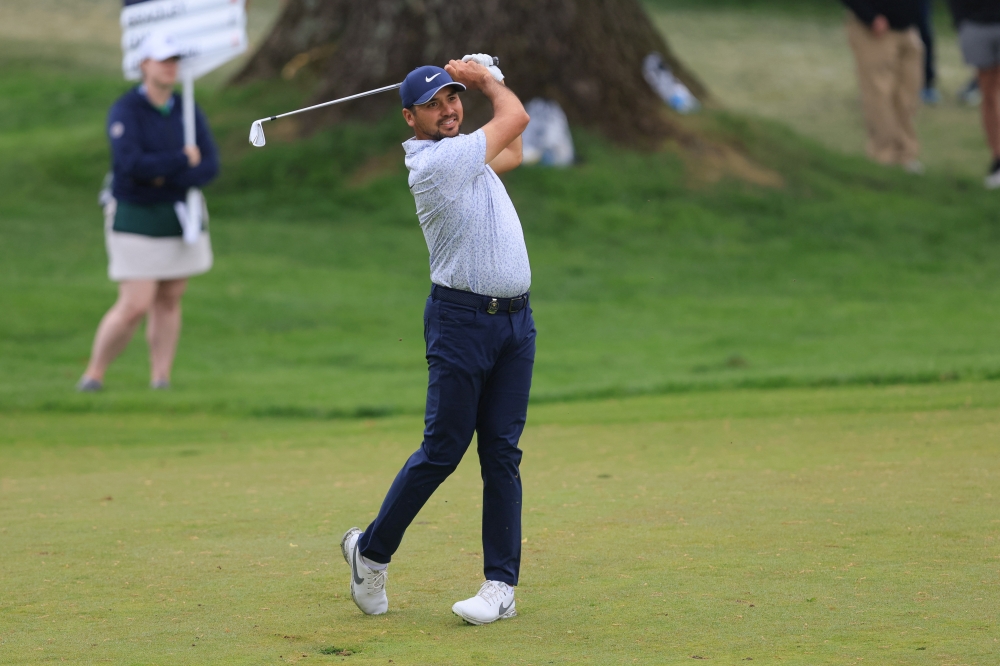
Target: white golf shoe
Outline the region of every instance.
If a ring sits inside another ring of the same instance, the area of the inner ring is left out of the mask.
[[[341,547],[345,561],[352,569],[351,586],[351,595],[356,604],[365,614],[376,615],[385,613],[388,608],[388,602],[385,587],[387,579],[387,570],[373,570],[366,565],[357,547],[357,543],[362,532],[358,527],[351,527],[342,538]]]
[[[484,625],[498,620],[511,618],[516,616],[514,596],[514,588],[502,582],[486,580],[475,597],[454,603],[452,611],[468,623],[475,625]]]

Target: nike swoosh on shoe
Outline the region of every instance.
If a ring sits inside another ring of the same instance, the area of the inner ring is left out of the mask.
[[[357,558],[357,548],[356,545],[353,551],[352,563],[352,567],[354,582],[359,585],[364,584],[364,578],[359,576],[357,570],[356,562]]]
[[[513,599],[505,608],[501,602],[499,607],[498,616],[501,617],[507,613],[513,604]]]

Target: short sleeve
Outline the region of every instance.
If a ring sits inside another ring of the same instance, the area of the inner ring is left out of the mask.
[[[450,200],[455,198],[470,180],[481,173],[485,169],[486,146],[485,134],[481,129],[471,134],[442,139],[431,149],[423,166],[427,177],[431,180],[441,196]]]

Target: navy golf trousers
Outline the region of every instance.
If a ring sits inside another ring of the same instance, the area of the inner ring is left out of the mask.
[[[404,532],[439,485],[455,470],[469,446],[474,432],[478,434],[478,451],[483,482],[482,536],[485,578],[517,586],[520,565],[522,490],[519,468],[522,453],[517,445],[525,424],[535,350],[536,331],[529,305],[515,313],[501,312],[490,314],[484,309],[428,298],[424,318],[426,350],[429,372],[424,438],[420,448],[409,458],[393,482],[377,516],[359,539],[360,554],[375,562],[388,563],[400,545]]]

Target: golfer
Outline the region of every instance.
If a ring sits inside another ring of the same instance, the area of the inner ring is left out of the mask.
[[[109,256],[109,279],[118,282],[118,299],[99,324],[87,369],[76,388],[85,392],[101,390],[108,365],[124,350],[143,318],[147,320],[146,335],[150,351],[152,389],[168,389],[181,326],[181,300],[189,277],[209,271],[213,260],[209,236],[204,228],[192,234],[194,243],[184,241],[180,218],[186,215],[185,199],[189,188],[207,185],[218,173],[217,151],[202,111],[196,109],[196,146],[184,147],[181,97],[174,92],[180,52],[171,37],[154,33],[143,42],[142,84],[126,93],[110,108],[107,124],[113,163],[113,183],[110,195],[104,203],[106,248]]]
[[[454,604],[453,612],[474,625],[515,616],[514,589],[518,582],[521,539],[520,437],[525,424],[535,349],[535,330],[528,298],[531,274],[521,227],[516,211],[497,174],[516,168],[521,163],[521,135],[530,120],[518,98],[502,84],[503,75],[488,55],[480,54],[449,63],[445,69],[425,65],[408,74],[400,90],[404,118],[416,136],[403,144],[410,187],[429,251],[432,288],[425,307],[424,319],[429,378],[423,442],[397,475],[375,520],[363,531],[351,527],[341,541],[343,556],[352,569],[351,594],[359,608],[367,614],[384,614],[389,607],[385,590],[387,567],[407,528],[434,491],[457,467],[476,432],[484,488],[482,524],[485,581],[476,596]],[[459,134],[464,114],[459,91],[480,89],[492,103],[495,118],[473,134]]]

